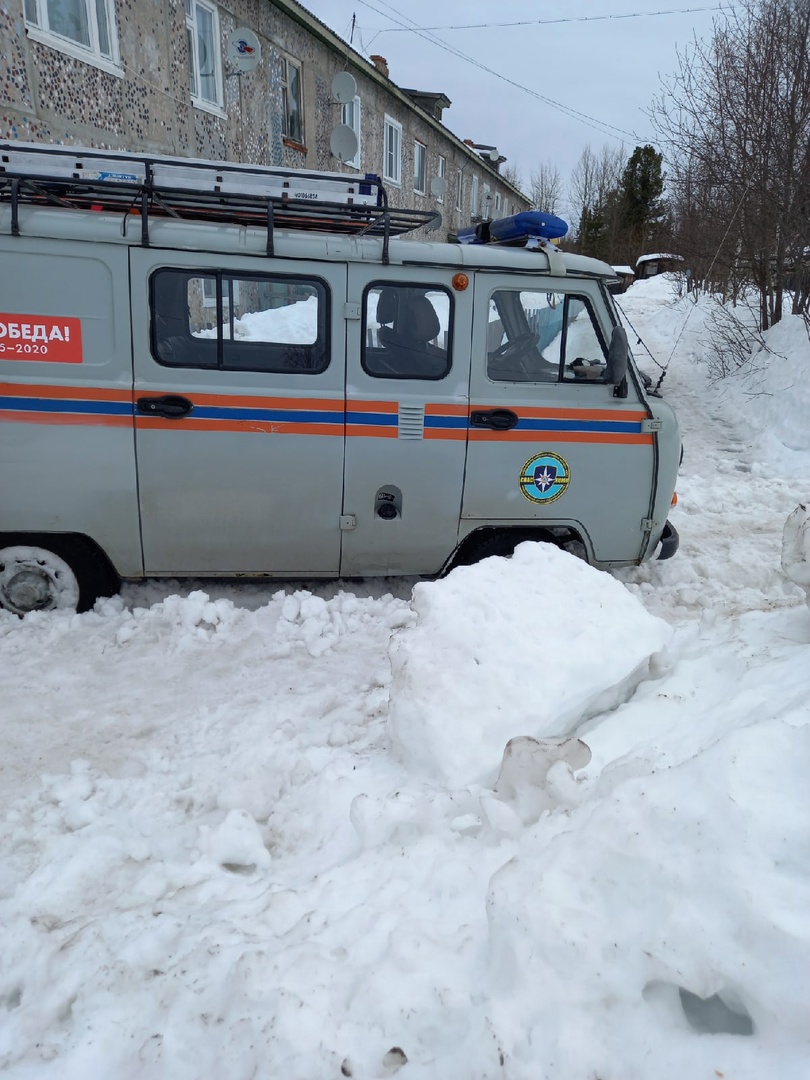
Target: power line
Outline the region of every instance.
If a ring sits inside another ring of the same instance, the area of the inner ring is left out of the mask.
[[[727,10],[727,6],[721,4],[708,7],[669,9],[659,11],[572,17],[548,19],[538,19],[507,22],[495,22],[468,24],[453,24],[419,27],[419,29],[427,31],[442,30],[455,30],[489,28],[506,28],[539,25],[554,25],[566,23],[579,23],[612,20],[619,20],[648,17]],[[412,32],[412,27],[383,28],[376,33]]]
[[[362,5],[397,24],[400,28],[414,33],[422,39],[509,84],[568,116],[579,121],[608,136],[615,138],[617,134],[638,141],[638,135],[602,121],[546,96],[498,72],[418,26],[411,19],[409,27],[398,18],[382,10],[366,0],[358,0]],[[386,8],[390,6],[384,0],[380,0]]]

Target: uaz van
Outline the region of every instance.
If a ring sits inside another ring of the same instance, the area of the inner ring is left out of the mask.
[[[431,213],[390,207],[380,179],[6,143],[0,154],[0,605],[17,614],[63,606],[86,608],[127,580],[166,576],[307,578],[435,574],[533,538],[567,546],[601,569],[674,554],[679,538],[667,521],[679,462],[680,438],[675,413],[638,376],[607,285],[614,271],[601,261],[560,253],[551,242],[548,215],[528,213],[465,231],[467,243],[418,242],[403,235],[430,222]]]

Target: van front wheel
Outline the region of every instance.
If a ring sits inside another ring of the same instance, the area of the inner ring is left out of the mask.
[[[92,553],[68,542],[55,541],[53,545],[47,547],[36,544],[17,543],[0,547],[0,607],[20,616],[36,611],[68,610],[85,611],[92,607],[98,597],[115,591],[104,578]]]

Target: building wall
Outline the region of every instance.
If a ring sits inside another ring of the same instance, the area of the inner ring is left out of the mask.
[[[0,83],[0,139],[58,143],[312,169],[357,172],[330,155],[329,142],[332,130],[341,120],[341,109],[331,98],[333,75],[348,69],[355,78],[361,103],[361,167],[364,172],[383,173],[384,115],[389,115],[402,124],[402,185],[385,184],[391,203],[441,211],[444,221],[439,237],[471,222],[470,194],[472,177],[478,175],[479,202],[484,183],[508,201],[509,213],[528,208],[529,202],[442,125],[414,104],[391,81],[292,0],[231,0],[218,6],[223,98],[221,108],[196,107],[191,100],[184,0],[112,0],[120,63],[101,68],[64,51],[51,39],[45,44],[26,25],[22,0],[0,0],[0,51],[7,60]],[[283,137],[282,84],[285,55],[301,64],[304,128],[302,144]],[[239,75],[230,73],[225,58],[226,36],[237,27],[249,27],[260,37],[262,58],[255,70]],[[413,160],[415,138],[428,146],[427,180],[437,175],[439,154],[446,158],[447,192],[442,202],[414,192]],[[455,209],[456,175],[461,171],[464,195],[460,212]]]

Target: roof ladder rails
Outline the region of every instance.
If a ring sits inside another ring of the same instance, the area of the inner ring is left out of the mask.
[[[20,236],[19,221],[19,192],[20,182],[19,178],[12,179],[11,190],[11,235],[16,236]]]
[[[267,228],[266,254],[274,254],[276,228],[381,237],[383,262],[389,262],[389,238],[430,224],[436,212],[390,206],[381,178],[375,174],[321,172],[191,159],[183,159],[46,144],[0,142],[0,201],[12,202],[12,226],[19,230],[20,204],[49,204],[69,209],[132,213],[138,209],[141,217],[140,244],[150,246],[150,217],[166,215],[190,222]]]

